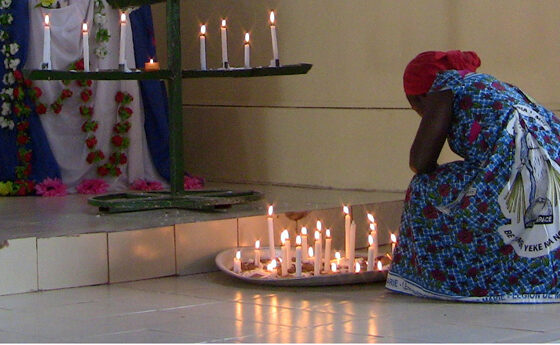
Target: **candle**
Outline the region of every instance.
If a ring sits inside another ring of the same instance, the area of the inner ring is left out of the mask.
[[[301,277],[302,269],[302,245],[301,247],[302,241],[302,237],[298,235],[297,237],[296,235],[296,277]]]
[[[251,68],[250,63],[250,37],[249,33],[245,33],[244,53],[244,67],[248,69]]]
[[[201,25],[200,34],[200,60],[201,70],[205,70],[207,69],[206,60],[206,27],[205,25]]]
[[[350,249],[350,237],[349,239],[350,234],[351,220],[349,207],[345,205],[343,207],[343,211],[345,215],[345,257],[349,259]]]
[[[301,231],[302,245],[302,249],[303,259],[307,259],[307,250],[308,246],[307,235],[307,229],[306,227],[302,227]]]
[[[383,269],[382,263],[383,262],[379,261],[377,263],[377,269],[378,271],[382,271]]]
[[[350,270],[353,265],[354,265],[355,253],[355,243],[356,225],[355,221],[352,221],[350,228],[350,234],[349,239],[350,237],[350,243],[349,247],[350,247],[349,263],[348,266]]]
[[[48,14],[46,14],[44,19],[45,23],[44,30],[43,61],[41,67],[43,69],[50,69],[52,68],[51,61],[50,36],[50,19]]]
[[[279,67],[280,65],[278,51],[277,32],[275,22],[275,15],[274,11],[270,11],[270,25],[272,42],[273,56],[273,66]]]
[[[84,71],[89,72],[89,36],[87,23],[83,23],[82,34],[82,40],[84,64]]]
[[[263,265],[261,264],[260,259],[260,240],[257,240],[255,243],[255,257],[254,261],[256,266],[259,268]]]
[[[286,229],[283,231],[284,235],[284,242],[286,253],[286,266],[288,271],[291,267],[291,261],[292,263],[291,256],[291,244],[289,236],[289,233],[287,229]]]
[[[340,265],[341,255],[339,251],[336,251],[335,253],[335,257],[337,265]]]
[[[391,256],[393,256],[397,240],[396,235],[392,233],[391,234],[390,236],[391,240]]]
[[[332,264],[331,262],[331,271],[334,273],[338,272],[337,271],[337,264],[333,262]]]
[[[373,242],[373,253],[375,259],[376,257],[377,259],[379,250],[378,247],[379,243],[378,240],[377,232],[375,223],[371,223],[373,224],[370,224],[370,235],[371,233],[374,244]]]
[[[275,256],[274,232],[273,219],[272,214],[273,216],[273,207],[271,204],[268,208],[268,214],[267,221],[269,244],[269,256],[271,260],[274,260]]]
[[[153,58],[150,58],[150,61],[146,63],[144,67],[145,71],[155,71],[159,70],[159,64],[158,62],[154,62]]]
[[[317,220],[316,225],[316,231],[318,231],[320,236],[319,239],[319,251],[315,250],[315,255],[320,257],[320,262],[322,262],[323,254],[322,238],[321,234],[322,228],[322,224],[320,220]]]
[[[241,253],[238,249],[234,258],[234,262],[233,269],[234,273],[241,273]]]
[[[314,266],[314,275],[317,276],[320,274],[321,264],[321,257],[320,253],[321,249],[321,235],[319,231],[317,231],[319,230],[315,231],[315,248],[314,253],[315,251]]]
[[[272,260],[267,266],[267,270],[273,272],[276,270],[277,265],[276,260]]]
[[[355,273],[359,273],[361,268],[360,265],[359,261],[358,263],[357,261],[355,264],[355,270],[354,268]]]
[[[308,258],[314,262],[314,253],[313,248],[314,247],[310,246],[308,248]],[[315,265],[314,267],[314,272],[315,270]]]
[[[281,241],[281,259],[282,257],[281,266],[281,275],[286,277],[287,273],[287,267],[288,263],[286,247],[286,241],[285,236],[286,236],[285,232],[282,232],[280,237]]]
[[[125,49],[126,31],[127,22],[126,19],[126,15],[123,11],[123,13],[121,13],[120,28],[120,37],[119,64],[119,68],[123,70],[126,69]]]
[[[222,18],[221,25],[221,33],[222,53],[222,58],[223,68],[229,68],[228,58],[227,45],[227,31],[226,20]]]
[[[369,244],[368,253],[367,267],[367,271],[373,271],[373,267],[375,258],[373,245],[374,243],[373,237],[370,233],[370,235],[368,235],[368,240]]]
[[[331,237],[331,233],[330,229],[327,229],[326,232],[325,243],[324,262],[324,271],[329,272],[331,266],[330,263],[330,255],[332,238]]]

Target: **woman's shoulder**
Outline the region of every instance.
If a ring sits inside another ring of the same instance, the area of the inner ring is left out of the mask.
[[[438,73],[429,92],[437,92],[451,89],[455,93],[470,85],[488,84],[498,83],[502,84],[503,83],[490,74],[465,71],[451,70],[447,70]]]

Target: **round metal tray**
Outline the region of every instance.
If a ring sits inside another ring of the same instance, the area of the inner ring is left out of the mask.
[[[326,274],[317,276],[303,277],[284,277],[272,278],[268,277],[262,278],[256,278],[244,276],[240,274],[235,273],[230,269],[233,265],[233,259],[237,250],[241,250],[242,260],[254,257],[254,247],[241,247],[228,249],[221,252],[216,256],[215,261],[220,270],[233,277],[255,284],[281,286],[318,286],[339,285],[378,282],[385,281],[387,276],[388,270],[378,271],[368,271],[357,273],[346,273]],[[268,248],[261,248],[261,253],[268,253]],[[281,255],[280,248],[275,248],[277,256]]]

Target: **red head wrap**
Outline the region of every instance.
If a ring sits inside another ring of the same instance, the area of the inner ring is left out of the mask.
[[[475,52],[468,51],[464,52],[458,50],[446,51],[448,52],[436,51],[429,51],[421,53],[410,62],[405,69],[403,77],[404,90],[407,95],[418,95],[426,93],[430,90],[438,72],[449,70],[466,70],[470,72],[475,72],[477,68],[481,65],[481,61]]]

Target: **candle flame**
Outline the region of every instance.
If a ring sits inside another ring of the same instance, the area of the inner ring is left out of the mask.
[[[319,231],[315,231],[314,236],[314,237],[316,241],[320,239],[320,233]]]
[[[390,236],[391,240],[392,243],[396,243],[397,242],[397,238],[395,234],[392,233]]]
[[[206,33],[206,25],[201,25],[201,30],[200,28],[201,35],[205,35]]]
[[[241,253],[239,249],[236,253],[236,259],[239,259],[237,260],[241,259]]]
[[[349,207],[345,205],[343,207],[343,212],[347,215],[349,215],[350,211],[349,212]]]
[[[336,263],[332,262],[334,263],[331,263],[331,270],[332,272],[336,272],[337,271],[337,267]]]
[[[317,230],[321,231],[322,229],[322,224],[320,220],[317,220],[316,225]]]
[[[250,39],[250,37],[249,33],[245,33],[245,43],[249,43]]]
[[[271,271],[275,269],[277,267],[276,260],[272,260],[267,266],[267,270]]]
[[[88,28],[87,23],[83,23],[82,28],[83,32],[87,32],[88,30]]]
[[[260,240],[256,240],[255,244],[255,248],[258,249],[260,248]]]
[[[375,219],[373,215],[369,213],[368,213],[367,217],[370,222],[373,223],[375,222]]]
[[[370,246],[373,245],[374,241],[373,237],[372,235],[368,235],[368,241]]]
[[[361,263],[357,262],[355,264],[355,272],[358,273],[360,272],[361,266],[360,268],[360,264]]]
[[[287,229],[284,229],[283,234],[284,234],[284,238],[287,240],[289,240],[289,233]]]
[[[341,259],[341,255],[339,251],[336,251],[335,254],[335,259],[339,260]]]
[[[376,226],[375,223],[371,223],[369,226],[371,231],[375,231]]]
[[[273,212],[273,205],[269,205],[268,210],[268,215],[271,216],[272,216]]]
[[[307,235],[307,229],[306,227],[302,227],[301,232],[302,235]]]
[[[280,236],[280,238],[282,245],[284,245],[286,240],[285,235],[285,234],[283,231]]]
[[[382,265],[381,261],[378,261],[377,263],[377,267],[378,271],[382,271],[383,268]]]
[[[121,20],[121,23],[126,23],[126,15],[123,11],[123,13],[121,13],[121,18],[120,16]]]
[[[297,235],[296,238],[296,245],[300,246],[302,244],[302,240],[300,235]]]
[[[221,27],[225,28],[226,26],[226,20],[224,19],[222,19],[221,23]]]
[[[49,26],[50,22],[50,18],[48,14],[46,15],[45,16],[45,25],[48,26]]]
[[[270,14],[270,22],[273,26],[275,23],[275,15],[274,11],[271,11]]]
[[[329,238],[331,237],[331,231],[332,230],[328,229],[326,231],[326,237]]]
[[[153,58],[150,58],[150,62],[148,63],[153,64],[154,62]]]
[[[308,249],[308,255],[310,258],[313,257],[314,253],[313,249],[314,248],[310,247]]]

